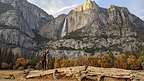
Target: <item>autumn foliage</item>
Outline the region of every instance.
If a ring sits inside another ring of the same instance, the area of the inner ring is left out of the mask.
[[[139,70],[144,69],[144,53],[139,55],[137,54],[127,54],[123,53],[121,54],[115,55],[110,52],[106,54],[102,54],[95,56],[83,56],[76,58],[53,58],[49,59],[48,63],[47,64],[48,69],[59,68],[67,67],[82,66],[91,66],[107,68],[117,68],[124,69],[135,70]],[[17,58],[15,64],[16,68],[22,67],[27,68],[27,66],[36,66],[38,62],[37,58],[29,60],[24,58]]]
[[[98,56],[98,65],[101,67],[108,68],[112,67],[111,64],[111,59],[109,55],[107,54],[102,55]]]
[[[118,55],[116,58],[115,56],[114,67],[123,69],[127,69],[128,65],[127,67],[127,56],[124,54],[120,54],[122,55]]]
[[[127,60],[128,65],[128,69],[136,70],[140,69],[140,62],[139,62],[137,57],[133,55],[130,55]]]
[[[16,64],[15,62],[16,66],[15,64],[16,68],[22,67],[25,68],[28,64],[29,62],[30,61],[24,58],[17,58],[16,60]]]
[[[66,67],[79,66],[93,66],[97,65],[97,59],[94,58],[96,57],[84,57],[86,56],[75,59],[56,59],[54,64],[54,68],[59,68]]]
[[[97,67],[110,68],[114,68],[127,69],[134,70],[138,70],[142,69],[142,66],[144,62],[144,59],[141,59],[143,58],[142,55],[140,59],[140,56],[139,58],[136,56],[132,54],[128,55],[124,54],[120,54],[115,56],[113,56],[109,54],[100,54],[102,55],[94,56],[83,56],[76,59],[67,59],[69,58],[65,59],[67,58],[63,59],[65,58],[61,59],[63,58],[59,59],[55,59],[54,64],[54,68],[61,68],[65,67],[80,66],[93,66]]]

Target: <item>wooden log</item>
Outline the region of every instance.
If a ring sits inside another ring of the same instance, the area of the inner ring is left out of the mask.
[[[67,76],[79,79],[82,77],[96,78],[98,79],[99,77],[99,79],[104,76],[106,77],[117,78],[121,78],[128,79],[132,77],[133,75],[134,77],[133,72],[132,70],[127,70],[112,68],[101,68],[88,66],[86,70],[85,67],[86,66],[77,66],[79,67],[75,67],[61,68],[57,69],[58,71],[59,72],[65,75],[66,76]],[[53,70],[49,70],[41,71],[43,70],[39,71],[41,70],[30,71],[28,75],[27,77],[26,75],[27,80],[28,78],[32,78],[48,75],[53,74],[56,69],[51,69]]]
[[[48,74],[53,74],[55,70],[59,70],[57,71],[59,72],[63,73],[62,72],[68,75],[74,74],[79,72],[80,71],[84,71],[85,70],[85,66],[77,66],[79,67],[75,67],[61,68],[56,69],[41,71],[43,70],[40,70],[30,71],[28,75],[26,76],[27,80],[29,78],[33,78],[41,76],[50,75]]]

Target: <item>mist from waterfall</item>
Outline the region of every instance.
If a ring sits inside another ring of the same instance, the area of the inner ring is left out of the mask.
[[[64,37],[65,36],[67,32],[66,29],[67,19],[65,17],[64,23],[62,28],[61,37]]]

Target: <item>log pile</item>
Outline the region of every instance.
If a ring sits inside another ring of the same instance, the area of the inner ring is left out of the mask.
[[[32,71],[28,74],[29,75],[25,77],[28,79],[30,78],[34,78],[36,77],[49,75],[54,73],[56,69],[60,74],[65,74],[66,77],[71,77],[71,79],[77,79],[79,81],[89,81],[90,78],[90,81],[135,81],[137,79],[139,81],[144,81],[144,79],[140,78],[136,78],[136,74],[137,74],[136,72],[131,70],[127,70],[112,68],[101,68],[89,66],[88,67],[82,66],[77,66],[79,67],[74,67],[62,68],[49,70],[41,71]]]

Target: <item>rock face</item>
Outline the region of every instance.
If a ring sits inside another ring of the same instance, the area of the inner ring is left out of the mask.
[[[97,19],[98,15],[100,15],[99,12],[100,8],[99,7],[96,3],[89,0],[87,0],[85,3],[77,8],[70,12],[67,18],[68,24],[68,32],[72,32],[78,29],[82,28],[88,24],[88,23],[92,23],[93,21],[93,20]]]
[[[0,68],[4,68],[5,70],[7,67],[6,63],[7,64],[12,68],[13,64],[14,64],[17,57],[19,56],[23,56],[28,58],[32,57],[39,48],[41,38],[38,33],[39,33],[40,28],[46,24],[48,22],[54,19],[53,16],[49,15],[41,9],[34,5],[28,2],[26,1],[28,0],[0,0]]]
[[[61,55],[68,55],[74,53],[75,51],[79,51],[74,56],[79,54],[81,55],[85,55],[80,53],[81,51],[87,55],[88,53],[95,54],[108,51],[118,52],[128,52],[126,51],[132,52],[136,52],[141,50],[144,46],[144,41],[143,37],[144,31],[144,22],[139,18],[129,12],[127,8],[123,7],[114,6],[114,5],[111,6],[107,9],[99,7],[95,2],[90,0],[86,0],[86,2],[82,5],[78,6],[77,8],[73,10],[64,18],[60,20],[63,25],[63,26],[58,25],[61,27],[59,31],[66,31],[65,33],[61,32],[61,36],[63,39],[55,41],[50,41],[52,42],[47,43],[47,46],[56,51],[60,51],[59,53],[55,52],[56,55],[60,54]]]
[[[6,47],[14,48],[12,51],[14,50],[14,54],[19,53],[25,54],[29,55],[28,50],[32,52],[35,50],[37,51],[40,48],[44,46],[49,48],[53,50],[50,50],[51,54],[55,56],[61,56],[76,57],[78,56],[98,54],[103,52],[110,51],[116,52],[116,53],[129,51],[132,52],[136,52],[140,50],[144,47],[144,35],[143,37],[144,31],[144,22],[139,18],[129,12],[127,8],[115,6],[114,5],[110,6],[111,7],[107,9],[99,7],[94,1],[88,0],[73,10],[68,14],[67,15],[63,14],[59,16],[56,18],[54,18],[46,13],[41,9],[27,2],[27,0],[0,0],[0,46],[1,48]]]
[[[49,22],[40,29],[40,33],[39,34],[44,37],[50,39],[56,39],[61,38],[62,29],[63,27],[63,23],[65,22],[65,18],[66,16],[67,15],[63,14],[57,17],[53,20]]]
[[[48,14],[41,9],[34,5],[28,2],[26,1],[28,0],[0,0],[0,47],[20,48],[24,49],[23,51],[24,53],[24,50],[37,50],[38,47],[37,46],[39,42],[38,43],[37,37],[37,33],[38,33],[40,28],[44,25],[51,20],[53,20],[53,16],[48,15]]]

